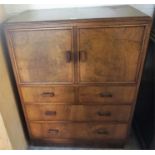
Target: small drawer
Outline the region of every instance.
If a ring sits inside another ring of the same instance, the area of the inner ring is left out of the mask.
[[[87,104],[96,103],[107,103],[126,104],[130,104],[132,103],[134,99],[135,93],[136,88],[133,86],[100,86],[96,86],[84,87],[84,86],[79,88],[79,97],[80,103],[89,103]]]
[[[27,103],[37,102],[40,103],[46,102],[59,103],[63,104],[72,103],[74,102],[74,87],[66,86],[67,87],[55,86],[32,86],[34,87],[23,86],[22,88],[21,86],[21,91],[24,102]]]
[[[48,123],[43,123],[31,122],[30,125],[31,130],[31,134],[33,138],[65,138],[84,139],[123,139],[126,137],[127,131],[127,124],[120,124],[112,123],[114,124],[108,123],[63,123],[56,122]]]
[[[26,104],[25,107],[28,119],[32,121],[42,121],[46,120],[55,121],[113,121],[128,122],[130,115],[131,110],[131,106],[129,105],[104,105],[48,105],[38,105],[40,104],[32,105],[33,104],[30,105]]]

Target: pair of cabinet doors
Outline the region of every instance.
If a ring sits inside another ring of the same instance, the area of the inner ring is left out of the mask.
[[[115,83],[128,82],[132,83],[136,82],[137,78],[137,73],[139,68],[141,48],[143,40],[144,30],[144,26],[125,26],[121,26],[103,27],[67,27],[47,28],[19,29],[11,32],[12,39],[14,48],[13,52],[18,73],[19,83],[60,83],[64,84],[81,83]]]

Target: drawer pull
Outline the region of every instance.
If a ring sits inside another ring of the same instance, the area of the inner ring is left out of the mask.
[[[103,116],[111,116],[111,112],[104,112],[100,111],[96,113],[98,114],[96,115]]]
[[[66,61],[67,63],[71,62],[71,51],[66,51]]]
[[[48,129],[48,133],[51,134],[58,134],[59,132],[59,130],[57,129]]]
[[[103,97],[112,97],[112,94],[110,93],[100,93],[100,96]]]
[[[56,111],[45,111],[45,115],[49,116],[56,115]]]
[[[96,132],[97,134],[108,135],[109,133],[107,130],[103,129],[100,129],[96,130]]]
[[[54,95],[54,92],[43,92],[41,95],[44,97],[54,97],[55,93]]]

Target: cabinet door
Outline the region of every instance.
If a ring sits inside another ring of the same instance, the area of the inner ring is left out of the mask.
[[[116,82],[136,82],[136,77],[138,70],[138,66],[140,62],[140,57],[142,42],[143,42],[144,26],[124,26],[119,27],[110,27],[102,28],[104,27],[92,28],[78,28],[78,41],[79,61],[79,82],[86,82],[90,83],[97,82],[101,83]]]
[[[12,53],[14,58],[20,83],[58,83],[56,82],[63,83],[72,83],[74,79],[73,74],[73,68],[74,64],[72,54],[72,29],[70,28],[63,29],[59,28],[61,29],[32,29],[12,31],[11,33],[12,39],[12,44],[14,49]]]

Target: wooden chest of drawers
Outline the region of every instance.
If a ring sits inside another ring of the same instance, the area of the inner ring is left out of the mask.
[[[103,146],[107,144],[124,144],[128,135],[134,109],[147,47],[151,24],[151,18],[138,11],[128,6],[116,6],[114,7],[104,7],[44,10],[36,11],[28,11],[8,20],[5,24],[5,34],[12,64],[23,109],[31,142],[39,141],[54,144],[67,144],[71,145],[75,144],[100,144]]]

